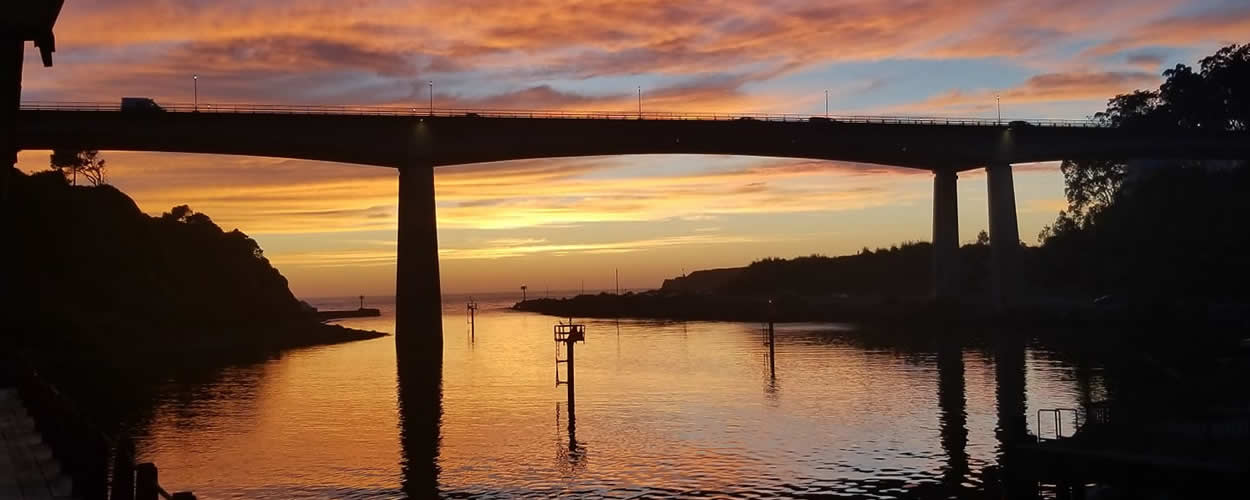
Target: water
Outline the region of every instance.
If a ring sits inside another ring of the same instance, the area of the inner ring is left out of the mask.
[[[937,354],[865,347],[845,334],[845,324],[778,324],[775,380],[770,376],[761,324],[590,320],[586,343],[577,345],[576,426],[569,432],[565,387],[556,387],[552,326],[558,318],[507,310],[512,296],[479,298],[475,341],[470,342],[462,297],[445,297],[443,380],[437,450],[403,448],[393,337],[290,351],[264,362],[227,368],[208,381],[167,383],[138,441],[140,459],[157,463],[166,489],[192,490],[201,498],[404,498],[405,462],[416,460],[415,470],[434,470],[419,457],[436,456],[438,490],[446,496],[791,496],[820,493],[879,499],[978,492],[999,451],[993,355],[973,349],[956,354],[954,366],[962,359],[964,398],[948,389],[940,399]],[[1072,369],[1039,349],[1026,351],[1027,423],[1036,432],[1036,409],[1080,406]],[[393,331],[392,305],[368,304],[383,309],[383,317],[343,320],[346,326]],[[317,301],[319,307],[355,307],[355,299]]]

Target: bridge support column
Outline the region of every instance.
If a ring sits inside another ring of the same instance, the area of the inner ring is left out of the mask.
[[[957,299],[959,291],[958,221],[957,198],[957,175],[954,169],[935,169],[933,200],[933,292],[935,300],[948,301]]]
[[[15,166],[18,152],[16,127],[20,101],[24,43],[19,37],[0,33],[0,165],[4,171],[0,178],[0,200],[7,200],[9,184],[11,180],[10,169]]]
[[[1017,258],[1019,251],[1019,237],[1013,180],[1011,165],[1004,163],[987,166],[987,182],[990,244],[991,248],[991,300],[995,306],[1001,308],[1008,305],[1015,291],[1015,278]]]
[[[9,225],[14,207],[10,205],[10,189],[13,182],[13,170],[16,165],[18,149],[17,140],[17,119],[20,103],[24,42],[21,38],[9,33],[0,33],[0,234],[10,234],[11,230]],[[11,246],[19,243],[7,241],[0,245],[0,258],[3,262],[0,267],[0,313],[8,317],[15,292],[12,288],[12,276],[9,269],[9,263],[15,262],[12,257]]]
[[[398,237],[396,291],[396,344],[401,364],[409,362],[422,363],[437,362],[440,368],[443,344],[441,300],[433,166],[427,162],[413,161],[399,169]]]

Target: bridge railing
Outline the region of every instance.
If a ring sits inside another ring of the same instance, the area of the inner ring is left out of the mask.
[[[1098,127],[1103,125],[1091,120],[1051,119],[991,119],[964,117],[924,116],[846,115],[816,115],[804,114],[630,111],[527,110],[519,109],[441,108],[385,106],[317,105],[186,103],[161,103],[159,107],[166,112],[188,113],[294,114],[392,116],[478,117],[499,118],[654,120],[762,121],[777,122],[820,122],[898,124],[997,126],[1025,122],[1034,126],[1059,127]],[[120,103],[85,102],[35,102],[21,103],[22,110],[75,111],[121,111]]]

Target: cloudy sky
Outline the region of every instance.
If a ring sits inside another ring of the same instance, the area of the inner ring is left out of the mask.
[[[69,0],[58,23],[56,67],[41,68],[34,48],[28,48],[23,100],[116,102],[120,96],[148,96],[167,103],[192,101],[192,75],[198,74],[200,103],[424,105],[431,96],[438,107],[604,110],[634,109],[639,86],[645,110],[823,114],[825,90],[832,113],[995,116],[995,95],[1001,95],[1003,117],[1083,118],[1097,111],[1115,94],[1158,85],[1162,69],[1196,60],[1227,43],[1250,41],[1250,5],[1243,0],[799,1],[778,0],[406,1],[366,0]],[[626,156],[525,161],[440,168],[436,174],[444,292],[532,289],[610,289],[618,267],[623,287],[653,287],[684,270],[745,264],[762,256],[833,255],[909,240],[929,240],[931,173],[884,166],[750,157]],[[111,180],[153,215],[185,202],[228,229],[237,227],[257,239],[300,297],[394,293],[396,172],[382,168],[255,157],[107,152]],[[1062,180],[1054,164],[1018,167],[1016,181],[1022,239],[1030,243],[1062,205]],[[960,239],[971,240],[986,226],[984,175],[976,171],[960,174]],[[25,151],[18,162],[27,171],[46,168],[48,152]]]

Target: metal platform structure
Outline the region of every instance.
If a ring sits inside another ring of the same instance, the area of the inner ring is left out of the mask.
[[[574,377],[574,343],[585,341],[585,325],[573,323],[571,319],[569,323],[560,323],[554,326],[554,339],[556,346],[555,375],[556,385],[569,385],[571,394]],[[566,365],[566,377],[562,379],[560,373],[560,364]],[[561,344],[564,344],[565,356],[561,357]]]

